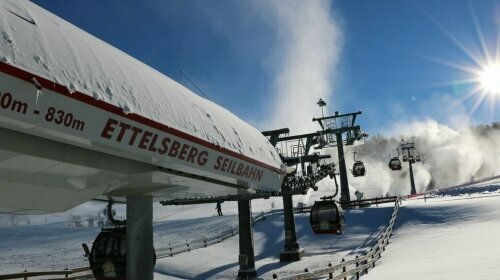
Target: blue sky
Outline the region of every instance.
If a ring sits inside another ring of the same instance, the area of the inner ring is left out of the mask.
[[[497,59],[500,21],[500,1],[484,0],[479,1],[443,0],[404,1],[396,0],[372,1],[258,1],[128,0],[96,0],[78,1],[56,0],[33,0],[39,5],[196,91],[180,74],[181,69],[213,100],[260,129],[278,128],[286,124],[293,130],[303,119],[308,125],[313,116],[320,116],[320,110],[315,108],[318,97],[327,100],[327,113],[363,110],[360,123],[367,132],[384,134],[394,123],[431,118],[451,126],[464,122],[464,117],[474,124],[500,121],[500,103],[492,93],[479,103],[480,91],[470,94],[479,84],[462,81],[478,78],[466,69],[480,69],[474,58],[484,58],[487,51],[492,62]],[[312,76],[302,81],[301,76]]]

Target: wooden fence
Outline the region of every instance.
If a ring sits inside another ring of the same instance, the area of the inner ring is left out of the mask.
[[[90,267],[80,267],[82,268],[68,269],[57,271],[34,272],[30,272],[26,271],[20,273],[0,275],[0,280],[21,279],[27,279],[31,278],[36,277],[36,279],[49,279],[53,280],[60,279],[71,280],[82,279],[94,279],[91,270],[90,272]],[[48,275],[51,278],[47,278]]]
[[[239,228],[235,225],[231,225],[228,229],[216,233],[212,235],[202,237],[189,240],[185,240],[184,242],[172,244],[167,244],[169,245],[156,248],[157,259],[159,259],[173,256],[184,252],[188,252],[195,249],[207,247],[214,244],[221,242],[226,239],[233,237],[239,233]],[[281,212],[284,210],[272,210],[268,212],[262,212],[252,218],[252,223],[254,224],[260,221],[265,220],[267,216]]]
[[[400,198],[397,198],[391,220],[388,227],[384,231],[376,245],[371,248],[365,255],[348,261],[344,261],[336,265],[329,264],[325,268],[309,272],[306,268],[304,273],[279,277],[281,279],[308,279],[329,274],[329,279],[347,279],[346,277],[359,274],[363,272],[367,273],[369,267],[375,267],[375,261],[379,259],[381,255],[388,243],[399,207]],[[157,259],[171,257],[177,254],[212,245],[234,236],[239,233],[238,226],[232,225],[230,228],[216,233],[212,235],[193,239],[181,243],[171,244],[156,248]],[[58,271],[36,272],[24,272],[12,274],[0,275],[0,280],[21,279],[27,279],[35,277],[38,279],[49,279],[47,278],[39,278],[45,276],[60,276],[60,278],[55,278],[51,277],[50,279],[94,279],[89,267],[80,267],[82,268],[68,269]],[[282,214],[284,209],[275,209],[267,212],[262,212],[252,218],[253,224],[266,219],[267,215]],[[300,208],[294,208],[294,213],[302,213],[309,212],[312,207],[304,207]],[[386,202],[388,201],[377,201],[377,204]],[[347,271],[347,267],[355,267],[354,268]],[[336,273],[341,273],[336,276],[332,276]],[[276,274],[272,278],[278,278]]]
[[[343,259],[340,263],[334,265],[329,263],[323,268],[311,271],[307,268],[301,273],[277,277],[279,276],[277,274],[273,274],[273,279],[280,279],[295,280],[308,279],[328,276],[328,279],[342,280],[341,279],[347,280],[348,277],[356,277],[358,280],[361,274],[367,274],[369,269],[375,267],[377,260],[381,258],[381,255],[385,248],[389,243],[389,239],[391,236],[396,219],[400,204],[400,200],[398,197],[395,202],[394,210],[388,225],[379,238],[378,242],[363,255],[361,256],[356,256],[354,259],[348,260]]]
[[[184,241],[186,242],[171,244],[156,249],[157,259],[174,256],[175,255],[183,252],[187,252],[195,249],[209,246],[220,242],[237,234],[239,231],[237,226],[232,226],[228,229],[217,233],[213,235]],[[83,279],[94,279],[89,266],[80,268],[70,269],[66,269],[58,271],[46,271],[42,272],[38,271],[32,272],[25,271],[19,273],[0,275],[0,280],[21,279],[32,279],[36,276],[36,279],[49,279],[53,280],[58,279]],[[272,210],[268,212],[262,212],[252,218],[253,224],[263,220],[269,215],[276,214],[284,211],[282,210]],[[51,276],[50,279],[46,277]],[[52,277],[54,276],[59,277],[59,278]]]

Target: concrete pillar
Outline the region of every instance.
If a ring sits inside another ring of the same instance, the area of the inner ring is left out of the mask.
[[[257,273],[255,268],[254,245],[251,218],[251,200],[239,200],[238,203],[239,227],[239,263],[240,267],[238,273],[238,279],[251,279],[257,277]]]
[[[153,218],[152,205],[153,201],[151,196],[127,196],[127,222],[126,226],[127,258],[127,280],[153,280],[154,259],[153,238],[153,229],[152,224]]]
[[[284,223],[285,233],[285,243],[283,251],[280,254],[280,261],[299,261],[304,254],[304,250],[299,248],[300,247],[297,241],[295,225],[293,209],[293,202],[292,195],[288,194],[283,194]]]
[[[343,146],[342,135],[341,133],[337,134],[336,135],[336,139],[338,152],[339,162],[339,170],[341,191],[340,202],[350,202],[350,197],[346,166],[345,161]]]

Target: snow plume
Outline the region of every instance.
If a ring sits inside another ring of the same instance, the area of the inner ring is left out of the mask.
[[[410,194],[410,185],[408,163],[403,162],[403,171],[392,171],[388,168],[389,154],[397,156],[395,149],[403,137],[405,141],[415,142],[416,147],[424,161],[424,164],[418,163],[413,165],[417,192],[455,185],[469,181],[474,178],[478,178],[500,174],[500,144],[497,140],[500,136],[500,124],[495,124],[491,126],[481,126],[470,128],[454,129],[430,119],[394,125],[393,131],[398,131],[401,136],[389,138],[376,136],[366,141],[364,145],[352,148],[358,151],[357,160],[364,160],[367,170],[366,176],[357,178],[349,177],[351,192],[358,190],[364,192],[366,197],[386,195]],[[346,155],[348,169],[353,163],[352,152]]]
[[[331,15],[331,1],[317,1],[268,1],[264,2],[276,19],[275,24],[280,40],[278,49],[274,50],[273,59],[277,61],[277,74],[274,84],[276,94],[273,98],[271,103],[274,114],[265,126],[270,129],[289,127],[294,134],[311,132],[315,127],[311,120],[314,116],[319,117],[320,111],[316,103],[320,98],[333,103],[331,96],[332,90],[332,80],[334,76],[334,68],[339,59],[342,42],[342,34],[337,23]]]

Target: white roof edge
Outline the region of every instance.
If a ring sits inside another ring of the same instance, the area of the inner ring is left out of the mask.
[[[260,132],[220,106],[195,94],[189,90],[161,73],[108,44],[98,39],[45,10],[26,0],[1,0],[0,5],[0,47],[0,60],[65,86],[71,91],[77,91],[139,115],[168,126],[208,142],[276,168],[281,169],[281,161],[275,149]]]

